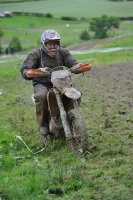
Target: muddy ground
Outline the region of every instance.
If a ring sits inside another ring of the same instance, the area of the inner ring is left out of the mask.
[[[93,68],[89,73],[88,77],[89,77],[88,81],[88,85],[89,87],[88,91],[91,95],[90,99],[94,99],[95,98],[99,100],[99,101],[103,101],[106,108],[107,109],[111,109],[116,110],[121,114],[131,113],[133,110],[133,63],[131,64],[120,64]]]
[[[120,114],[132,113],[133,111],[133,63],[129,64],[122,63],[120,64],[115,64],[107,66],[92,68],[91,71],[87,72],[88,74],[88,80],[86,81],[87,89],[88,90],[84,89],[90,94],[90,98],[91,100],[96,98],[100,101],[103,101],[106,108],[115,110],[117,109]],[[94,48],[100,44],[106,43],[108,41],[113,40],[109,38],[101,40],[97,40],[94,42],[90,41],[78,46],[70,49],[72,50],[90,50]]]

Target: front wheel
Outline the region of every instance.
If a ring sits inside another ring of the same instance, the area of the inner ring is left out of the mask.
[[[82,116],[79,110],[77,109],[73,109],[68,112],[68,116],[71,132],[72,134],[69,139],[69,142],[71,150],[73,153],[78,155],[81,152],[86,153],[88,150],[88,137],[86,128],[83,117]]]

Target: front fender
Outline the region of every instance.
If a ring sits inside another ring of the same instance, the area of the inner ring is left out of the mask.
[[[63,94],[69,98],[76,100],[80,98],[81,97],[81,93],[79,91],[72,87],[66,87],[68,88],[64,88],[62,92],[62,94]]]

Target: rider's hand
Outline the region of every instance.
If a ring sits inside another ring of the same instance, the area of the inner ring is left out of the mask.
[[[37,69],[43,72],[44,72],[44,76],[47,77],[51,77],[51,70],[50,72],[51,69],[47,67],[43,68],[39,68]]]
[[[71,69],[70,67],[71,72],[77,74],[82,73],[76,70],[80,65],[81,67],[81,64],[76,64],[78,65],[74,65]]]

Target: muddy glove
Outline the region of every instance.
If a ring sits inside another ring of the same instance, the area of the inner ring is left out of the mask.
[[[38,68],[38,70],[41,70],[39,71],[44,72],[44,76],[47,77],[51,77],[51,73],[52,73],[50,68],[46,67],[44,68]]]
[[[38,69],[31,69],[27,71],[26,76],[30,79],[41,77],[49,77],[50,78],[51,77],[51,73],[50,70],[46,70],[45,68],[40,68]]]
[[[76,69],[82,65],[83,64],[76,64],[78,65],[74,65],[71,69],[70,67],[71,72],[77,74],[82,73],[76,70]]]
[[[91,70],[91,64],[89,63],[82,63],[84,64],[79,64],[71,68],[72,70],[70,71],[76,74],[81,73],[83,73]]]

